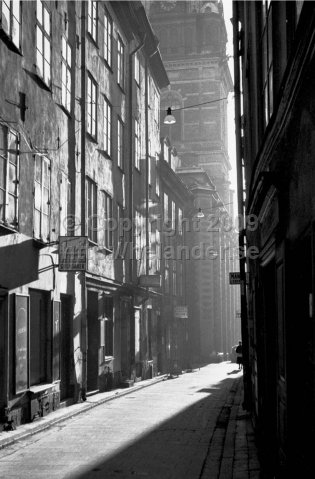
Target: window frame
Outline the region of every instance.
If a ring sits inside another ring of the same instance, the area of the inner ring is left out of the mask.
[[[139,172],[140,170],[140,165],[141,151],[141,147],[140,128],[140,122],[139,118],[135,118],[134,123],[134,129],[135,127],[134,136],[135,140],[134,145],[135,159],[134,164],[135,162],[135,167]]]
[[[51,12],[48,8],[45,2],[41,0],[37,0],[36,5],[36,59],[35,61],[37,74],[42,81],[50,88],[52,81],[52,35]],[[45,56],[45,39],[49,44],[49,63]],[[39,31],[42,36],[42,51],[39,51],[38,47],[39,41]],[[49,34],[46,30],[46,19],[45,12],[47,12],[49,20]],[[49,77],[46,77],[46,64],[48,65],[49,73]],[[39,20],[39,5],[41,5],[41,20]],[[39,55],[42,60],[39,67]]]
[[[273,12],[272,7],[272,2],[268,1],[262,1],[261,22],[261,36],[260,40],[261,56],[261,79],[262,83],[261,88],[261,98],[263,110],[263,125],[265,130],[273,113],[273,50],[272,27],[272,16]]]
[[[97,198],[98,194],[97,183],[92,179],[88,176],[86,176],[86,182],[85,180],[86,188],[86,223],[88,240],[93,243],[97,244],[98,237],[97,232],[98,234],[97,218],[98,220],[97,211],[97,202],[98,204]],[[91,195],[89,194],[91,191]]]
[[[118,34],[117,43],[117,82],[119,86],[123,89],[124,89],[124,49],[125,47],[123,42],[120,36]]]
[[[0,20],[1,18],[0,27],[10,41],[13,46],[19,51],[21,51],[22,29],[22,2],[20,1],[18,2],[18,8],[19,18],[16,17],[15,13],[14,8],[17,4],[17,2],[12,0],[3,0],[1,3]],[[4,25],[3,18],[7,18],[3,13],[5,6],[7,9],[9,20],[8,28],[6,29]],[[14,20],[16,25],[18,25],[18,41],[15,40],[14,29]]]
[[[138,51],[135,55],[134,68],[134,78],[137,86],[140,88],[140,62],[139,53]]]
[[[102,192],[102,197],[104,220],[104,246],[107,250],[112,251],[114,247],[113,240],[114,240],[113,229],[113,198],[111,194],[104,190]]]
[[[124,131],[125,127],[124,123],[120,117],[119,115],[117,118],[117,165],[123,172],[124,170]]]
[[[106,7],[104,7],[104,45],[103,43],[104,51],[104,59],[107,64],[111,69],[112,66],[113,43],[113,22],[111,17]]]
[[[86,85],[87,90],[86,94],[87,102],[87,115],[86,122],[87,120],[86,129],[87,132],[96,142],[97,138],[97,121],[98,99],[98,84],[92,75],[88,70],[87,75],[87,87]],[[93,88],[95,88],[95,102],[93,105]],[[91,86],[91,91],[89,91],[89,81]],[[93,126],[94,125],[95,131],[93,134]],[[90,127],[89,124],[89,117],[90,119]],[[94,104],[94,109],[93,107]]]
[[[67,35],[63,35],[62,38],[61,62],[62,66],[61,71],[61,104],[70,114],[71,110],[71,83],[72,79],[71,76],[72,68],[71,70],[72,53],[72,49]],[[65,48],[66,55],[64,57],[64,44]],[[70,64],[68,60],[69,56],[70,51]],[[65,79],[66,83],[64,83],[64,75]],[[65,70],[65,76],[63,72],[64,72]]]
[[[90,37],[94,42],[97,46],[98,42],[98,2],[94,0],[88,0],[87,24],[87,32]]]
[[[20,138],[18,133],[14,132],[4,125],[0,125],[1,132],[3,140],[3,148],[0,149],[0,156],[3,162],[3,186],[0,185],[0,190],[2,193],[4,199],[3,208],[3,213],[0,212],[0,224],[8,225],[14,229],[17,230],[19,222],[19,189],[20,167],[20,161],[19,150]],[[9,161],[12,154],[9,150],[9,146],[11,146],[10,134],[15,138],[16,152],[15,156],[16,158],[15,162]],[[11,222],[6,213],[10,210],[9,204],[10,206],[9,197],[13,197],[15,216]],[[10,169],[12,173],[13,168],[16,172],[14,181],[10,181]],[[10,192],[10,183],[15,183],[15,192]]]
[[[44,242],[49,242],[50,236],[50,218],[51,190],[51,161],[48,157],[35,154],[34,157],[34,204],[33,209],[34,213],[33,224],[33,234],[34,238]],[[37,164],[36,166],[37,159],[41,164],[41,168],[40,181],[37,180]],[[37,236],[36,227],[36,211],[39,215],[39,233]],[[47,221],[47,234],[45,238],[43,235],[43,226],[44,220]],[[47,185],[44,184],[44,180],[45,168],[42,167],[46,164],[47,168],[47,174],[48,180]],[[47,189],[47,214],[44,209],[45,195],[44,193]],[[36,198],[38,190],[40,193],[40,206],[39,208],[36,206],[37,202]]]
[[[104,143],[104,150],[109,157],[111,157],[112,149],[112,114],[113,116],[112,110],[112,106],[107,97],[104,94],[104,104],[103,102],[104,108],[104,135],[103,139]]]

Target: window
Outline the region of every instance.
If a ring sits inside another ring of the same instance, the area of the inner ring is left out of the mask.
[[[118,36],[117,45],[117,81],[119,85],[123,88],[124,86],[124,46],[122,41]]]
[[[59,194],[60,200],[59,206],[60,210],[60,227],[59,232],[61,236],[66,236],[69,230],[68,226],[70,226],[69,216],[68,216],[71,211],[71,184],[67,176],[62,172],[60,183],[60,190]]]
[[[97,85],[95,81],[92,76],[88,72],[87,85],[87,131],[92,137],[96,138],[97,104]]]
[[[88,234],[88,238],[95,243],[97,243],[97,187],[95,182],[88,178],[86,178],[86,218]]]
[[[159,98],[157,93],[154,89],[154,119],[156,126],[156,128],[159,128],[160,114],[160,107]]]
[[[165,192],[164,195],[164,223],[167,223],[169,218],[168,209],[168,196]]]
[[[183,296],[183,284],[184,280],[183,273],[184,275],[183,268],[183,263],[181,262],[179,262],[179,266],[178,283],[178,294],[179,296]]]
[[[117,164],[119,168],[124,169],[124,125],[120,118],[118,118],[117,125]]]
[[[135,56],[135,64],[134,62],[135,70],[135,80],[138,86],[140,86],[140,63],[139,56],[138,52]]]
[[[156,170],[155,187],[157,197],[158,196],[160,196],[160,181],[159,172],[157,168]],[[157,153],[156,155],[156,165],[158,161],[159,158]]]
[[[175,295],[177,294],[177,281],[176,266],[176,262],[177,261],[173,260],[172,276],[172,294]]]
[[[261,39],[262,61],[262,102],[264,106],[264,127],[268,124],[270,118],[273,112],[273,73],[272,28],[272,7],[271,3],[267,1],[262,1],[262,35]]]
[[[19,156],[18,152],[19,148],[19,140],[17,135],[7,129],[6,127],[0,126],[0,221],[13,227],[17,227],[18,223],[18,197],[19,175]]]
[[[48,86],[50,86],[51,80],[51,22],[50,13],[45,4],[41,1],[37,0],[37,11],[36,34],[36,65],[38,74]]]
[[[93,40],[97,43],[97,1],[93,1],[89,0],[88,3],[88,32],[91,36]]]
[[[113,203],[112,198],[108,193],[104,192],[103,193],[103,200],[104,222],[104,245],[107,249],[112,250],[113,248]]]
[[[181,235],[183,234],[182,224],[183,222],[183,212],[181,208],[179,208],[178,211],[178,234]]]
[[[140,169],[140,152],[141,148],[140,135],[140,125],[138,119],[135,119],[135,166],[139,171]]]
[[[176,206],[174,201],[173,200],[171,204],[172,210],[172,215],[171,219],[172,229],[174,232],[176,228]]]
[[[108,65],[111,67],[112,61],[112,20],[108,13],[106,9],[105,8],[104,19],[104,58]]]
[[[141,257],[141,213],[137,211],[136,210],[135,217],[135,255],[137,260],[139,260]]]
[[[71,109],[71,47],[67,39],[64,35],[62,38],[62,104],[69,113]]]
[[[170,271],[169,273],[170,267],[169,268],[170,262],[170,260],[166,259],[165,258],[164,271],[164,287],[165,293],[169,293],[170,287]]]
[[[49,241],[49,221],[50,199],[50,162],[46,157],[35,155],[35,177],[34,200],[34,237],[43,241]]]
[[[152,169],[151,152],[151,141],[149,138],[148,143],[148,156],[147,160],[148,164],[147,163],[148,171],[148,181],[149,185],[152,185]]]
[[[8,36],[14,45],[20,50],[21,44],[21,5],[20,1],[4,0],[1,3],[1,27]]]
[[[105,96],[104,101],[104,150],[110,157],[111,153],[111,127],[112,119],[111,121],[112,115],[112,108],[107,98]]]

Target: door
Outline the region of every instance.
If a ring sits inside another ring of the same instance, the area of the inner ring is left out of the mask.
[[[72,335],[72,318],[71,301],[71,297],[66,295],[61,295],[61,309],[60,342],[60,399],[63,400],[70,397],[71,393],[70,390],[70,386],[72,366],[72,343],[71,339]]]
[[[98,309],[98,293],[96,292],[88,291],[87,298],[87,311],[88,333],[88,340],[87,363],[87,391],[89,392],[98,390],[98,354],[100,342],[99,332]]]

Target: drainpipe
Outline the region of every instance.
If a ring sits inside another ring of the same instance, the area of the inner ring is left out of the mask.
[[[241,82],[239,60],[240,62],[239,40],[238,17],[239,19],[238,2],[233,2],[233,37],[234,59],[234,80],[235,110],[236,156],[237,176],[238,194],[238,210],[240,215],[242,215],[242,227],[239,232],[239,251],[243,253],[245,244],[244,239],[246,234],[245,225],[243,194],[243,181],[242,158],[243,154],[241,144],[241,94],[240,90]],[[241,285],[241,324],[243,351],[243,371],[244,393],[244,401],[243,405],[244,409],[249,410],[251,402],[251,379],[249,359],[249,346],[248,325],[247,310],[246,287],[246,259],[243,254],[239,261]]]
[[[85,149],[86,115],[86,104],[85,100],[86,96],[86,46],[85,27],[86,13],[86,2],[81,2],[81,83],[81,213],[81,235],[86,236],[86,216],[85,211],[86,199],[85,176],[86,164],[85,166],[86,153]],[[87,303],[86,280],[86,273],[82,271],[81,276],[81,349],[82,359],[81,398],[86,401],[87,381],[87,337],[88,333],[87,316]]]

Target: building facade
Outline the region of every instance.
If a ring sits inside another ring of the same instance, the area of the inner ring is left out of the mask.
[[[2,87],[0,98],[0,166],[0,329],[0,407],[1,421],[18,425],[42,416],[59,407],[60,401],[66,404],[85,399],[87,395],[119,384],[128,385],[137,379],[144,379],[158,373],[157,321],[161,312],[157,284],[151,282],[149,276],[156,276],[157,265],[150,265],[149,202],[156,180],[156,156],[160,152],[159,102],[160,90],[169,83],[154,36],[141,2],[2,2],[0,16],[0,75]]]
[[[306,438],[313,435],[315,426],[314,413],[315,390],[314,373],[314,311],[313,307],[314,285],[314,166],[313,162],[314,138],[314,40],[315,11],[313,2],[235,2],[233,15],[234,35],[236,115],[239,191],[239,206],[245,205],[241,243],[246,244],[248,284],[246,297],[242,299],[242,322],[245,351],[245,402],[251,410],[262,447],[266,477],[287,477],[289,472],[310,478],[314,470],[312,446]],[[245,285],[245,265],[240,265]]]

